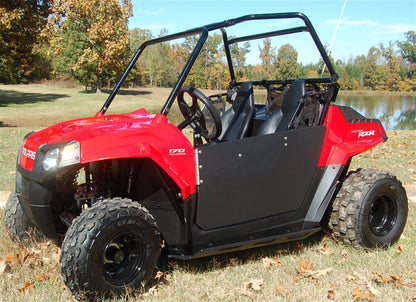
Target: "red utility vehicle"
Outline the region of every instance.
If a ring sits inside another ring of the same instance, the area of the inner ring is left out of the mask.
[[[13,239],[20,240],[31,227],[62,244],[61,267],[64,283],[78,297],[94,298],[97,294],[122,293],[128,287],[139,287],[150,279],[155,270],[161,250],[170,258],[189,259],[305,238],[317,232],[328,223],[333,236],[348,244],[370,248],[390,245],[399,239],[407,220],[407,197],[402,184],[390,173],[373,169],[348,170],[352,157],[385,141],[387,137],[380,121],[364,117],[349,107],[334,105],[339,87],[335,70],[308,18],[300,13],[278,13],[245,16],[146,41],[140,47],[101,109],[95,116],[64,122],[27,135],[22,142],[17,161],[16,190],[8,201],[4,220]],[[107,110],[138,60],[144,52],[161,43],[165,45],[190,38],[195,44],[160,113],[154,114],[142,109],[126,114],[105,115]],[[304,32],[313,42],[327,69],[324,77],[310,78],[243,80],[239,78],[233,49],[237,43],[273,37],[290,37]],[[187,79],[211,32],[221,35],[230,78],[228,91],[207,97]],[[272,20],[298,20],[301,25],[267,32],[228,37],[227,30],[242,24]],[[175,126],[167,117],[176,102],[184,120]],[[267,99],[256,103],[258,91],[267,91]],[[193,141],[187,138],[181,130],[193,128]]]

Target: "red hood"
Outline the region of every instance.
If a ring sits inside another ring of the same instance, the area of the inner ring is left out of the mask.
[[[162,115],[149,114],[144,108],[129,114],[115,115],[105,115],[83,118],[62,122],[39,131],[32,134],[28,137],[22,148],[20,156],[20,164],[28,170],[32,169],[35,157],[39,147],[45,144],[49,145],[62,142],[77,141],[83,146],[89,149],[89,154],[84,156],[81,160],[87,160],[92,153],[100,153],[105,144],[114,144],[122,138],[140,134],[138,132],[148,131],[154,125],[160,126],[161,123],[165,125],[169,124],[166,117]]]
[[[149,128],[156,115],[147,113],[147,111],[143,109],[130,113],[131,114],[117,115],[104,115],[100,116],[83,118],[62,122],[32,134],[30,137],[31,144],[30,145],[31,149],[36,150],[41,144],[52,144],[67,141],[76,140],[80,142],[90,139],[91,137],[103,135],[120,131],[124,131],[128,129]]]

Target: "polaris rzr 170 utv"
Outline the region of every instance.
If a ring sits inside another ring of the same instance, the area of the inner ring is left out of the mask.
[[[95,116],[63,122],[40,131],[29,133],[22,141],[17,161],[16,189],[8,201],[4,220],[13,239],[19,239],[31,228],[62,244],[60,263],[64,282],[76,296],[93,297],[97,294],[119,293],[130,287],[140,287],[152,277],[162,250],[169,258],[190,259],[306,238],[328,225],[334,237],[348,244],[370,248],[387,246],[399,240],[407,219],[407,197],[401,182],[388,172],[372,169],[348,170],[352,157],[388,140],[380,120],[366,118],[349,107],[334,105],[339,87],[335,70],[309,19],[301,13],[277,13],[245,16],[145,41],[140,47],[101,109]],[[157,51],[156,45],[172,46],[173,41],[195,41],[182,70],[177,70],[177,79],[160,113],[154,114],[142,109],[126,114],[105,114],[139,59],[149,50]],[[236,43],[278,37],[292,43],[301,32],[313,41],[307,51],[316,51],[328,70],[323,77],[246,80],[236,72],[238,65],[233,55]],[[208,96],[193,86],[189,76],[200,55],[208,53],[204,45],[211,33],[222,38],[222,49],[230,78],[228,90]],[[258,33],[250,33],[252,22],[275,22],[282,19],[301,23],[297,26]],[[168,118],[177,107],[183,118],[175,125]],[[243,25],[238,36],[228,35],[233,28]],[[184,129],[192,128],[193,140],[184,135]]]

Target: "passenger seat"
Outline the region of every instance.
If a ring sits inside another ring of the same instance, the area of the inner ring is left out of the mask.
[[[263,123],[258,130],[257,135],[264,135],[288,130],[288,128],[303,98],[306,94],[306,84],[305,80],[298,79],[293,82],[289,88],[283,100],[282,106],[272,113],[269,118],[265,121]]]
[[[237,91],[236,97],[232,104],[232,107],[225,111],[221,118],[223,131],[218,138],[219,141],[225,141],[244,138],[249,133],[255,111],[254,101],[253,94],[253,88],[251,83],[245,81]]]

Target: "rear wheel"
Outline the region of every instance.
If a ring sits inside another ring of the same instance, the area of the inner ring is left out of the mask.
[[[332,231],[333,236],[341,240],[345,243],[350,244],[356,247],[385,247],[398,241],[402,233],[407,220],[408,206],[406,193],[400,181],[394,176],[387,172],[374,169],[367,169],[351,172],[343,182],[341,187],[334,201],[329,222],[329,226]]]
[[[25,213],[21,205],[15,192],[12,192],[9,197],[6,203],[5,209],[4,220],[9,235],[13,242],[27,244],[31,242],[41,241],[43,237],[34,224],[30,220]]]
[[[155,222],[152,216],[144,207],[128,199],[114,198],[96,204],[77,217],[69,228],[62,245],[61,264],[61,272],[64,282],[77,298],[93,300],[98,296],[106,296],[110,294],[124,294],[127,288],[139,288],[144,286],[154,273],[160,252],[160,236]]]

